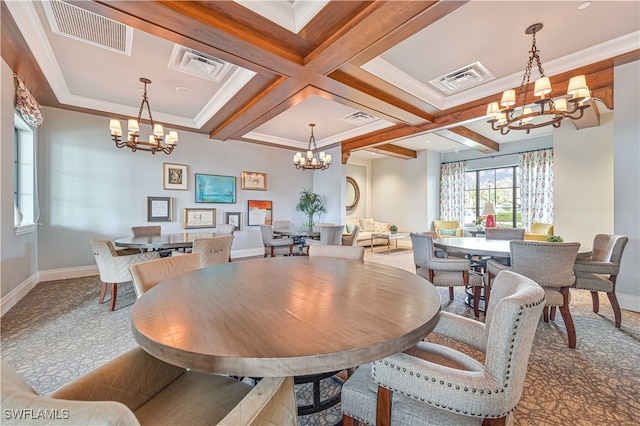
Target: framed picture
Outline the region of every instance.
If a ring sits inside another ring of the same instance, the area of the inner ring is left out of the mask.
[[[244,190],[266,190],[266,173],[257,172],[253,172],[243,171],[241,177],[241,188]]]
[[[272,201],[256,200],[248,200],[248,226],[255,226],[264,224],[271,225],[272,223]]]
[[[163,181],[165,190],[188,190],[188,166],[186,165],[169,163],[164,163]]]
[[[236,176],[224,176],[204,174],[195,174],[195,203],[236,203]]]
[[[172,197],[147,197],[148,220],[149,222],[172,221]]]
[[[242,212],[226,212],[225,215],[225,223],[235,225],[235,230],[242,230]]]
[[[185,229],[196,228],[207,228],[214,227],[216,223],[216,208],[184,208],[183,215],[183,225]]]

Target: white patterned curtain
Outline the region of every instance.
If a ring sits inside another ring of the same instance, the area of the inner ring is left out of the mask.
[[[16,84],[15,103],[15,107],[21,114],[26,123],[33,127],[37,127],[41,125],[44,119],[40,109],[40,105],[30,92],[20,77],[14,74]]]
[[[553,214],[554,206],[554,174],[553,169],[554,161],[552,148],[533,152],[521,153],[519,157],[520,185],[521,207],[523,228],[529,229],[531,223],[553,223],[554,218]]]
[[[441,164],[440,181],[440,220],[456,220],[462,225],[464,222],[464,198],[466,162],[460,162]]]

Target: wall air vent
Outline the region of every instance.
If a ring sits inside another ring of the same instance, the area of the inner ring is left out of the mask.
[[[222,81],[227,74],[235,67],[232,64],[219,59],[191,49],[179,45],[175,45],[168,65],[169,69],[185,73],[218,83]]]
[[[377,118],[361,111],[357,111],[339,119],[345,122],[354,126],[360,126],[380,119]]]
[[[42,2],[46,15],[53,33],[61,35],[96,46],[130,56],[133,37],[133,29],[120,23],[60,0],[52,0]]]
[[[448,95],[453,94],[478,85],[491,80],[495,79],[495,76],[491,73],[479,62],[474,63],[440,77],[430,80],[429,83],[441,91]]]

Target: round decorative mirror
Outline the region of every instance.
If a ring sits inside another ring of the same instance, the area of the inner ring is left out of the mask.
[[[352,177],[346,176],[346,211],[348,214],[353,212],[356,209],[360,199],[360,192],[359,187],[356,181]]]

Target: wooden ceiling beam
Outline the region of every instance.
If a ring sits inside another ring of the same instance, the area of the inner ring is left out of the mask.
[[[461,144],[470,148],[475,149],[484,153],[495,153],[499,151],[499,144],[494,141],[479,134],[463,126],[459,126],[441,130],[433,133]]]
[[[417,151],[391,144],[385,144],[383,145],[379,145],[366,149],[369,151],[378,153],[398,158],[405,159],[413,159],[417,158]]]

